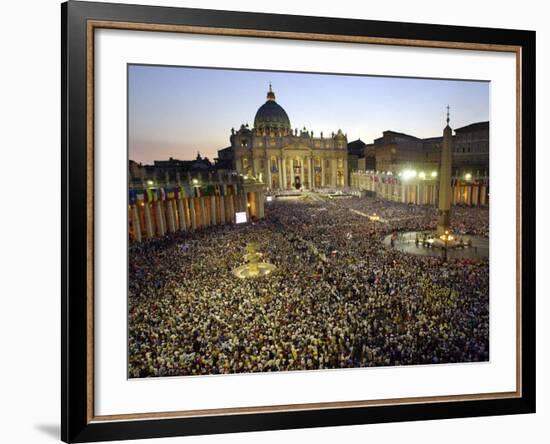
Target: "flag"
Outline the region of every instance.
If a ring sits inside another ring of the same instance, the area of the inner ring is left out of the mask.
[[[188,198],[194,197],[194,191],[190,184],[186,183],[183,188],[184,188],[184,196]]]
[[[165,189],[161,187],[161,188],[158,189],[158,199],[162,201],[166,200],[166,194]]]
[[[135,205],[137,201],[137,192],[134,190],[129,190],[129,204],[131,205]]]
[[[186,196],[184,188],[181,186],[179,186],[175,188],[176,199],[181,200]]]

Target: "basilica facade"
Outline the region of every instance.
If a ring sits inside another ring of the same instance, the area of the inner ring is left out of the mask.
[[[325,137],[322,132],[316,137],[304,127],[302,130],[292,129],[289,117],[284,109],[276,101],[275,95],[270,84],[266,101],[258,110],[255,116],[253,128],[243,124],[238,130],[232,129],[230,138],[231,146],[219,152],[220,157],[231,161],[232,169],[243,176],[252,177],[264,183],[267,189],[276,190],[286,190],[332,188],[342,188],[348,186],[348,165],[347,136],[340,130]]]

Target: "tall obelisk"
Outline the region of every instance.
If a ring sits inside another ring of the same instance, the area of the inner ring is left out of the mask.
[[[439,197],[438,200],[438,212],[437,231],[438,235],[444,234],[450,227],[450,212],[451,196],[452,192],[451,185],[452,157],[453,147],[452,130],[449,125],[449,107],[447,104],[447,125],[444,130],[443,135],[443,142],[441,151],[440,172]]]

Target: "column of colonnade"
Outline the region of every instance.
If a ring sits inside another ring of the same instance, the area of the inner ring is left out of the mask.
[[[353,187],[362,190],[373,191],[379,198],[405,203],[409,203],[423,205],[435,205],[438,200],[438,195],[439,187],[436,181],[403,181],[391,176],[382,177],[382,175],[367,174],[358,172],[353,172],[351,178]],[[489,202],[488,186],[484,183],[473,183],[455,182],[451,188],[451,205],[481,206],[486,206]]]
[[[247,220],[250,220],[251,215],[256,218],[264,218],[264,191],[248,192],[242,189],[231,188],[231,192],[224,184],[223,191],[203,196],[189,196],[175,195],[171,191],[171,197],[158,196],[154,198],[148,197],[147,191],[141,192],[138,197],[129,203],[128,211],[129,234],[133,240],[139,242],[179,231],[187,231],[217,225],[235,222],[235,213],[241,211],[247,213]]]

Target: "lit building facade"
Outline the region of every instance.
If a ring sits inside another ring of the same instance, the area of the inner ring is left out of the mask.
[[[347,137],[340,129],[326,137],[321,132],[319,137],[314,137],[313,131],[293,129],[286,111],[276,101],[275,95],[270,84],[266,102],[258,110],[255,116],[253,129],[243,124],[238,131],[232,129],[230,138],[231,146],[219,152],[219,156],[225,159],[231,157],[233,170],[244,176],[253,177],[263,182],[268,189],[279,190],[333,188],[342,188],[349,185]]]

